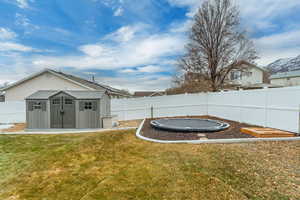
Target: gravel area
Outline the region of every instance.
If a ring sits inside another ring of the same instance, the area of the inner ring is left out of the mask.
[[[119,128],[130,127],[138,127],[143,120],[141,119],[139,120],[131,120],[123,121],[119,121],[119,125],[118,126]]]
[[[15,132],[24,131],[25,127],[26,129],[26,124],[24,123],[14,123],[16,124],[12,124],[14,125],[6,129],[3,129],[0,131],[5,132]]]
[[[194,132],[190,133],[184,132],[172,132],[158,129],[154,128],[150,125],[150,121],[154,119],[146,119],[146,120],[142,129],[141,134],[146,137],[154,139],[167,140],[189,140],[210,139],[222,139],[243,138],[253,138],[253,136],[246,134],[240,132],[240,128],[245,127],[255,127],[252,125],[246,124],[228,120],[223,119],[209,116],[196,116],[190,117],[189,115],[189,118],[206,118],[210,119],[223,121],[229,123],[230,127],[227,129],[222,131],[216,132]]]

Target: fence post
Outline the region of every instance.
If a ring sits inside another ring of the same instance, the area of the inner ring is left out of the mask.
[[[243,122],[242,115],[242,111],[243,107],[242,102],[242,96],[243,88],[239,88],[238,92],[239,96],[238,94],[239,98],[239,114],[240,118],[239,116],[239,122],[242,123]]]
[[[207,92],[205,92],[205,98],[206,102],[204,103],[206,103],[205,108],[206,106],[206,114],[208,117],[208,97],[209,93]]]
[[[268,122],[268,94],[269,90],[268,92],[268,87],[264,87],[265,91],[265,102],[264,106],[265,114],[265,118],[264,127],[267,127],[268,125],[267,120]]]
[[[153,117],[154,113],[153,114],[154,110],[153,105],[151,105],[151,106],[151,119],[153,119],[154,115]]]
[[[147,98],[145,97],[143,97],[144,105],[145,111],[144,109],[144,114],[145,118],[148,118],[148,110],[149,102],[144,100]]]
[[[298,136],[300,136],[300,105],[299,105],[298,118]]]

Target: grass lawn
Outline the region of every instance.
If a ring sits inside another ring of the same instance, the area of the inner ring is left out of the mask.
[[[32,199],[43,200],[79,200],[104,199],[121,200],[126,199],[155,200],[170,199],[219,200],[268,199],[272,200],[287,199],[300,199],[300,142],[277,142],[242,144],[202,144],[198,145],[186,144],[161,144],[151,143],[137,139],[134,134],[135,130],[111,132],[69,135],[0,136],[0,200]]]

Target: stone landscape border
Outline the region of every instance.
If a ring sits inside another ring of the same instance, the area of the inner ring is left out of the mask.
[[[39,129],[27,131],[17,132],[0,132],[0,135],[45,135],[64,134],[70,134],[89,133],[97,133],[110,131],[125,130],[135,129],[138,127],[125,127],[123,128],[102,129],[68,129],[62,130],[64,129]]]

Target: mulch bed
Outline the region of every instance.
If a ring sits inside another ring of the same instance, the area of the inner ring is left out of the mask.
[[[172,132],[158,129],[154,128],[150,125],[150,121],[154,119],[146,119],[146,120],[143,127],[141,131],[141,134],[146,137],[154,139],[167,140],[198,140],[204,137],[198,136],[199,132],[194,132],[190,133],[186,132]],[[223,121],[229,123],[230,127],[227,129],[222,131],[214,132],[201,132],[202,133],[200,134],[205,134],[206,138],[209,139],[222,139],[243,138],[254,138],[253,136],[239,132],[242,127],[253,127],[255,126],[251,125],[234,121],[227,120],[215,117],[207,116],[187,116],[190,118],[206,118],[210,119]],[[176,117],[171,117],[174,118]],[[158,119],[160,118],[155,118]]]

